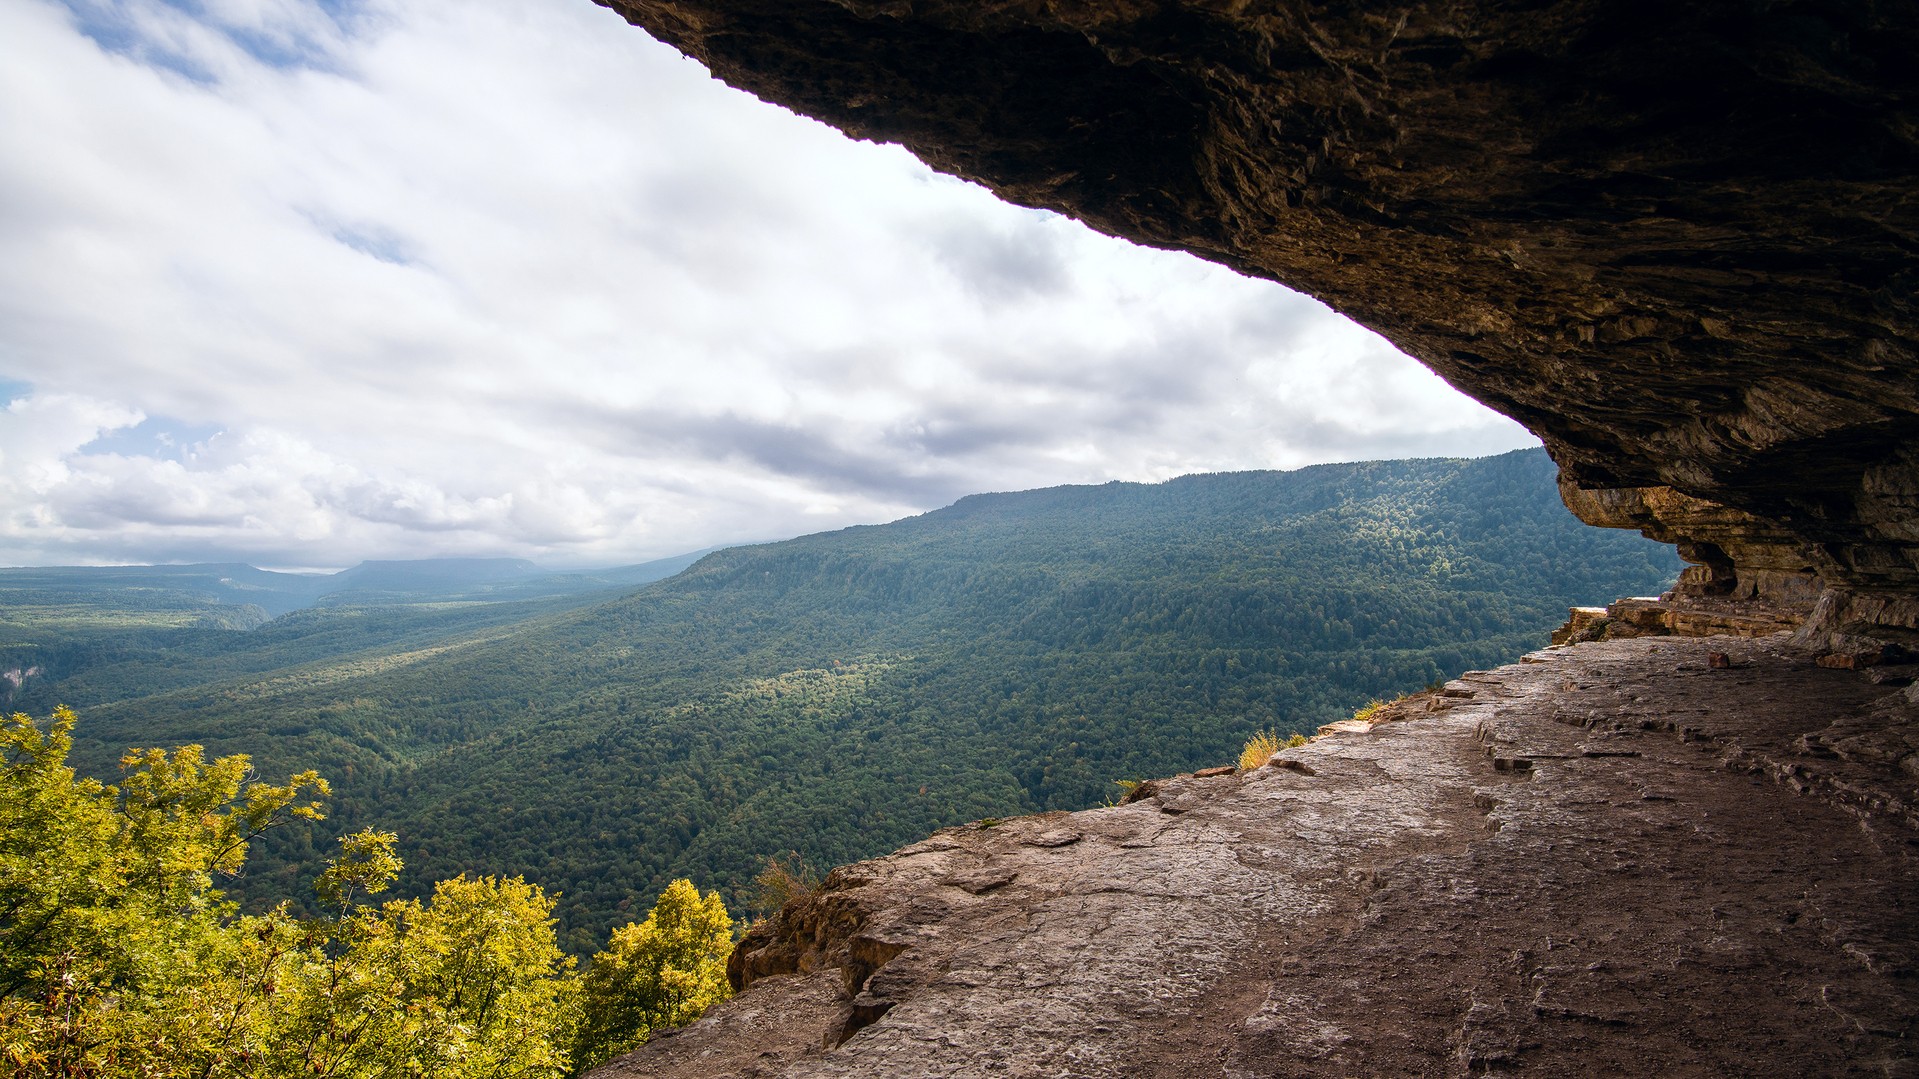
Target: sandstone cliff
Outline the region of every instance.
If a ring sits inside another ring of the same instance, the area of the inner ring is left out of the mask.
[[[1643,528],[1700,564],[1684,591],[1705,596],[1757,594],[1807,610],[1831,586],[1818,626],[1915,637],[1919,622],[1919,318],[1919,18],[1909,3],[1622,3],[1615,0],[1317,5],[1281,0],[600,0],[737,85],[866,138],[902,142],[936,167],[980,181],[1014,202],[1054,209],[1136,242],[1185,250],[1313,294],[1383,334],[1469,393],[1531,427],[1564,469],[1572,507],[1597,523]]]

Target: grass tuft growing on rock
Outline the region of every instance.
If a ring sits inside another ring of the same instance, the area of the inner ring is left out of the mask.
[[[1249,771],[1265,766],[1282,747],[1282,743],[1276,732],[1269,729],[1257,732],[1245,743],[1238,761],[1238,766],[1241,771]]]

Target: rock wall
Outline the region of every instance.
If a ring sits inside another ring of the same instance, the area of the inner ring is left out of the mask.
[[[1686,591],[1811,605],[1828,588],[1822,632],[1919,629],[1919,401],[1919,63],[1919,20],[1909,2],[1723,4],[1594,0],[1325,5],[1273,0],[599,0],[736,85],[868,139],[902,142],[935,167],[981,182],[1012,202],[1053,209],[1142,244],[1184,250],[1312,294],[1386,336],[1460,388],[1537,432],[1564,471],[1569,505],[1594,523],[1642,528],[1700,564]]]

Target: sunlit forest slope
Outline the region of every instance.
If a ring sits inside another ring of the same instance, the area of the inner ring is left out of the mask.
[[[156,628],[28,684],[17,706],[63,700],[82,710],[74,763],[106,776],[126,746],[203,742],[211,753],[251,753],[265,775],[317,767],[339,791],[326,831],[268,837],[236,891],[254,898],[305,893],[295,870],[340,831],[371,825],[398,832],[414,887],[466,871],[519,874],[560,892],[563,942],[584,949],[679,876],[737,896],[768,856],[794,850],[819,867],[873,855],[956,821],[1099,804],[1129,780],[1228,762],[1255,730],[1308,731],[1359,706],[1539,647],[1570,605],[1662,590],[1679,568],[1669,547],[1575,522],[1560,503],[1542,450],[1482,459],[1381,462],[976,496],[909,520],[712,553],[680,575],[592,605],[344,607],[299,611],[254,629]]]

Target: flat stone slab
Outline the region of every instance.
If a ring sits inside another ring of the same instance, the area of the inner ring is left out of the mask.
[[[1860,672],[1828,669],[1776,638],[1622,639],[1553,650],[1472,678],[1473,698],[1286,752],[1294,764],[1201,781],[1167,779],[1153,796],[1127,805],[945,830],[896,854],[834,871],[822,892],[743,945],[761,974],[785,963],[796,974],[762,977],[699,1023],[596,1071],[594,1076],[852,1076],[1251,1077],[1484,1073],[1686,1075],[1915,1074],[1914,1017],[1919,1015],[1919,773],[1919,705]]]

